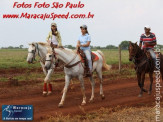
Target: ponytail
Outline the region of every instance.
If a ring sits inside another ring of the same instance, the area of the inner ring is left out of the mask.
[[[89,36],[89,33],[86,27],[86,32]]]

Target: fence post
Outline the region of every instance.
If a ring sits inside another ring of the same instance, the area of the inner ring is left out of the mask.
[[[121,45],[119,45],[119,72],[121,72]]]

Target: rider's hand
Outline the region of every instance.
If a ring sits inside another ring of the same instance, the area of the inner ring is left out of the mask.
[[[50,40],[47,41],[50,45],[51,41]]]
[[[82,46],[80,45],[79,43],[77,46],[78,48]]]

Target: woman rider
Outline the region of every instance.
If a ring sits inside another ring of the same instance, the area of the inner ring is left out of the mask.
[[[51,46],[54,50],[54,48],[62,47],[61,37],[60,34],[57,29],[57,24],[56,23],[52,23],[51,26],[51,30],[48,35],[46,41],[47,39],[47,41]]]
[[[81,27],[80,25],[81,33],[83,33],[79,36],[77,44],[77,48],[81,47],[79,48],[82,49],[85,54],[88,61],[89,70],[87,76],[93,75],[92,74],[92,67],[91,52],[90,44],[91,42],[91,38],[88,32],[87,27],[86,25],[82,25]]]
[[[53,50],[55,49],[53,48],[60,48],[58,47],[64,48],[62,46],[62,42],[60,33],[57,29],[57,24],[55,23],[51,23],[51,30],[48,35],[46,41],[47,39],[48,44],[49,43]],[[59,64],[59,60],[56,60],[56,68]]]

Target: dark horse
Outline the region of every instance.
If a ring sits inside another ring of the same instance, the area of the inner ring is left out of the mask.
[[[150,83],[150,87],[148,93],[149,94],[151,94],[153,81],[153,73],[156,68],[155,67],[154,61],[152,59],[150,55],[150,53],[146,52],[140,48],[137,44],[138,43],[135,43],[129,42],[129,60],[134,62],[135,66],[136,73],[137,75],[138,85],[140,88],[140,93],[138,97],[141,97],[143,93],[144,92],[148,92],[146,91],[148,90],[144,89],[144,85],[145,75],[147,73],[149,73]],[[163,80],[163,57],[160,53],[161,66],[160,64],[160,70],[162,77]]]

